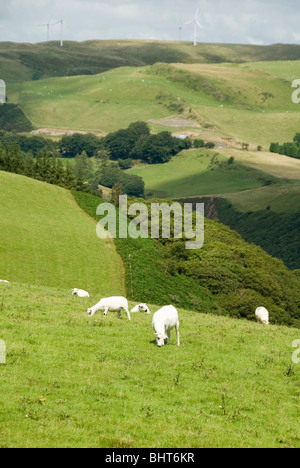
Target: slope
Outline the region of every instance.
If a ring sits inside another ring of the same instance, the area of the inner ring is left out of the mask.
[[[175,344],[175,335],[171,332],[171,344],[160,349],[155,344],[150,315],[133,314],[131,323],[123,316],[118,320],[113,312],[104,319],[100,312],[90,319],[86,314],[86,303],[71,297],[68,290],[12,283],[8,286],[0,285],[0,338],[6,342],[6,364],[0,364],[1,383],[0,392],[0,447],[69,447],[137,448],[258,447],[300,448],[299,417],[299,387],[300,365],[292,361],[298,359],[299,351],[292,346],[299,337],[299,330],[275,325],[268,327],[247,321],[201,314],[179,308],[181,340],[180,349]],[[152,314],[158,306],[149,304]]]
[[[191,65],[162,63],[147,67],[123,67],[98,75],[55,78],[44,80],[19,83],[10,83],[7,88],[9,101],[19,105],[25,114],[36,127],[75,129],[108,132],[127,127],[132,121],[151,121],[154,130],[169,129],[173,132],[172,117],[185,123],[177,128],[175,132],[186,131],[206,140],[219,141],[225,146],[232,140],[237,146],[243,142],[249,143],[255,148],[260,145],[267,149],[272,141],[290,141],[298,130],[299,109],[291,100],[292,91],[290,77],[297,77],[299,62],[295,61],[289,66],[287,79],[279,78],[277,67],[271,62],[268,71],[259,68],[259,64],[197,64]]]
[[[122,262],[116,252],[113,244],[101,241],[96,235],[95,222],[80,210],[69,192],[63,189],[31,179],[22,176],[0,172],[1,201],[0,214],[0,278],[32,284],[48,285],[64,288],[84,288],[91,292],[96,291],[102,294],[124,293],[124,277]]]
[[[50,77],[95,74],[115,68],[125,66],[142,66],[149,65],[159,62],[209,63],[232,62],[249,62],[261,60],[300,60],[300,45],[278,45],[263,46],[228,44],[215,44],[203,43],[194,48],[190,42],[177,42],[142,40],[106,40],[96,41],[75,42],[65,41],[64,47],[60,47],[59,42],[47,42],[36,44],[31,44],[4,42],[0,43],[0,62],[1,78],[8,81],[25,81],[42,79]]]

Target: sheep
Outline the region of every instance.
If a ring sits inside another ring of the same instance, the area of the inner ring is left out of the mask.
[[[269,314],[268,310],[264,307],[258,307],[255,312],[255,315],[258,321],[259,321],[266,325],[269,325]]]
[[[0,282],[7,284],[9,284],[9,281],[5,280],[0,280]]]
[[[95,305],[93,307],[89,308],[87,312],[90,317],[94,315],[96,311],[100,310],[104,310],[104,318],[107,314],[108,310],[113,311],[118,311],[118,313],[117,317],[119,318],[121,314],[121,309],[124,309],[127,315],[129,321],[130,320],[131,320],[130,314],[128,308],[128,302],[126,298],[124,297],[116,296],[112,296],[114,297],[103,298]]]
[[[156,342],[159,347],[164,346],[164,340],[167,339],[167,345],[170,341],[170,331],[176,326],[177,338],[177,345],[180,346],[179,327],[179,322],[178,313],[175,307],[171,305],[168,305],[163,307],[154,313],[152,322],[152,326],[155,332]]]
[[[140,312],[148,314],[150,314],[150,311],[148,307],[145,303],[142,303],[135,306],[135,307],[131,309],[131,312]]]
[[[77,295],[77,296],[82,298],[85,297],[90,297],[88,292],[85,291],[81,289],[74,288],[72,291],[72,295]]]

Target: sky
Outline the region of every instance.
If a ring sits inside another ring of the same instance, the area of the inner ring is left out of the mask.
[[[192,41],[194,36],[193,24],[183,24],[193,19],[198,8],[198,19],[202,27],[197,29],[197,42],[208,42],[258,44],[289,43],[300,44],[300,0],[137,0],[0,0],[0,41],[27,42],[35,43],[47,41],[47,27],[39,25],[50,23],[50,40],[60,40],[60,23],[52,25],[63,18],[63,40],[82,41],[96,39],[139,39]]]

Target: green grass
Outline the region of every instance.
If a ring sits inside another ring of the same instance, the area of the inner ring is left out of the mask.
[[[0,273],[0,278],[32,284],[39,284],[69,288],[76,287],[98,292],[102,294],[112,294],[116,291],[124,292],[124,275],[122,262],[115,250],[114,244],[110,242],[101,242],[96,235],[96,222],[86,215],[78,206],[69,191],[22,176],[0,172],[1,199],[0,220],[0,252],[1,256]]]
[[[290,141],[298,130],[299,108],[291,101],[292,87],[288,78],[292,71],[295,76],[300,66],[298,60],[289,65],[286,80],[278,75],[278,65],[271,62],[267,70],[260,69],[260,64],[158,64],[147,67],[122,67],[97,75],[54,78],[37,81],[28,81],[8,84],[7,90],[9,101],[19,105],[35,127],[65,128],[109,132],[126,127],[132,122],[139,120],[156,122],[153,128],[157,129],[157,121],[174,115],[197,121],[201,127],[192,130],[200,137],[211,139],[218,137],[231,137],[237,140],[268,148],[271,140]],[[283,71],[286,62],[280,62]],[[175,128],[179,132],[185,129]]]
[[[103,447],[124,448],[147,447],[157,448],[238,447],[300,447],[299,420],[299,378],[300,366],[292,363],[293,341],[299,338],[299,330],[276,326],[265,327],[252,322],[200,314],[179,309],[182,347],[176,347],[174,331],[171,335],[171,344],[160,349],[155,346],[150,316],[133,314],[131,323],[123,316],[118,320],[113,312],[104,319],[102,313],[98,313],[91,319],[86,316],[87,305],[99,299],[95,294],[88,300],[71,297],[69,290],[13,283],[7,286],[0,286],[0,338],[6,342],[7,352],[6,364],[0,364],[1,389],[0,408],[1,420],[0,447]],[[151,312],[157,308],[150,304]]]
[[[228,164],[228,159],[214,150],[190,150],[183,151],[166,164],[148,165],[141,165],[129,170],[130,173],[138,175],[142,177],[145,183],[145,193],[151,193],[155,196],[174,198],[179,197],[199,196],[217,194],[239,192],[243,190],[255,189],[262,186],[267,179],[276,182],[275,178],[257,170],[250,168],[238,163]]]
[[[2,78],[8,81],[38,80],[42,78],[88,74],[95,74],[123,66],[141,66],[148,65],[158,62],[209,63],[232,62],[251,62],[261,60],[300,60],[300,47],[296,45],[280,45],[262,46],[231,44],[217,44],[201,43],[194,47],[191,41],[187,42],[139,40],[111,40],[76,42],[64,41],[64,47],[60,47],[58,40],[50,42],[44,42],[37,44],[22,44],[7,42],[0,43],[0,66]]]
[[[236,193],[229,194],[225,196],[234,206],[239,212],[255,211],[259,211],[268,207],[274,212],[279,213],[298,213],[300,204],[300,185],[298,181],[289,181],[291,182],[261,187],[257,189]]]

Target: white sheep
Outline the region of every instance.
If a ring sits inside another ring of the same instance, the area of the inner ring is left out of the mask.
[[[0,280],[0,282],[7,284],[9,284],[9,281],[5,280]]]
[[[145,303],[142,303],[137,305],[131,309],[131,312],[140,312],[148,314],[150,314],[150,311],[148,307]]]
[[[256,315],[257,320],[266,325],[269,325],[269,314],[268,310],[264,307],[258,307],[255,312],[255,317]]]
[[[154,313],[152,322],[152,326],[154,330],[157,344],[160,347],[164,345],[164,340],[167,339],[167,345],[170,341],[170,333],[173,328],[176,327],[177,337],[177,345],[180,346],[179,327],[179,321],[177,309],[173,305],[169,305],[163,307]]]
[[[131,320],[130,314],[128,308],[128,302],[126,298],[124,297],[116,296],[112,296],[114,297],[103,298],[95,305],[93,307],[89,308],[87,312],[90,317],[94,315],[96,311],[100,310],[104,310],[104,316],[106,316],[108,311],[118,311],[118,318],[120,317],[121,313],[121,309],[124,309],[127,315],[129,321],[130,320]]]
[[[85,297],[90,297],[88,292],[85,291],[81,289],[74,288],[72,291],[72,295],[75,295],[82,298]]]

